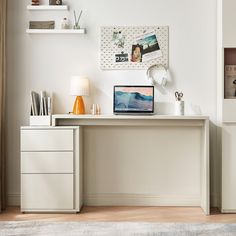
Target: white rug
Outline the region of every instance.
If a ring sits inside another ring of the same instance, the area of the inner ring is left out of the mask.
[[[132,235],[137,236],[141,236],[145,235],[150,236],[220,236],[236,236],[236,224],[195,224],[163,223],[148,223],[108,222],[48,222],[16,221],[6,222],[0,222],[0,235],[3,236],[24,236],[68,236],[94,236],[128,236]]]

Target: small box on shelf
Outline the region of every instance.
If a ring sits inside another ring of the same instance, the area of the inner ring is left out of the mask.
[[[55,27],[55,21],[30,21],[29,24],[29,29],[54,29]]]
[[[49,5],[62,5],[62,0],[49,0]]]

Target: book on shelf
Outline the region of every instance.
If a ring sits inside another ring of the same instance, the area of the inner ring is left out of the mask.
[[[236,98],[236,65],[225,65],[225,75],[224,88],[225,98],[228,99]]]
[[[44,115],[43,104],[43,98],[46,97],[46,92],[45,91],[41,91],[40,94],[40,115]]]
[[[31,93],[31,101],[32,115],[37,115],[35,116],[39,115],[40,103],[39,98],[39,94],[33,91]]]
[[[45,96],[43,99],[43,109],[44,113],[43,111],[44,114],[42,115],[48,115],[47,104],[47,99]]]
[[[52,115],[50,114],[52,114],[52,98],[50,97],[47,98],[47,102],[48,114]]]

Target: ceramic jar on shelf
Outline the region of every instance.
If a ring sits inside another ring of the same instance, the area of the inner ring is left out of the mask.
[[[64,17],[61,23],[61,29],[70,29],[70,23],[68,19],[68,18],[65,17],[65,19]]]

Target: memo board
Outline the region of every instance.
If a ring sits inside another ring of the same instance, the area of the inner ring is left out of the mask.
[[[106,70],[127,70],[131,69],[142,70],[146,69],[152,65],[157,64],[161,64],[168,68],[169,52],[169,26],[112,26],[110,27],[101,27],[101,46],[100,61],[101,69]]]

